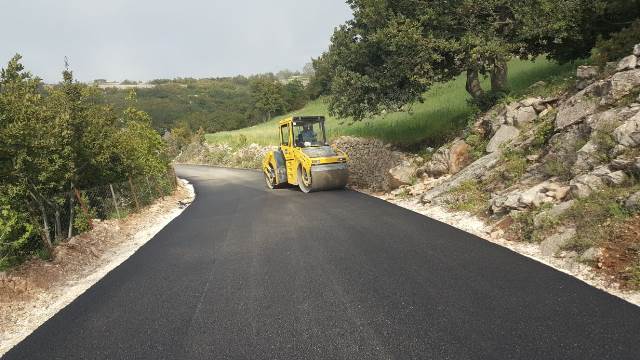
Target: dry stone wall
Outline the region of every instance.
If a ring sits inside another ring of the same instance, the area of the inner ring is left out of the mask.
[[[350,181],[350,185],[362,188],[370,189],[375,191],[388,190],[393,188],[392,179],[389,173],[390,170],[406,161],[406,156],[400,152],[392,150],[389,145],[385,145],[382,141],[375,139],[351,137],[339,137],[334,142],[337,148],[346,152],[349,157]]]

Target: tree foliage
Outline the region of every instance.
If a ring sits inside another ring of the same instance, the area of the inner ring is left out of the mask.
[[[44,88],[39,78],[33,76],[22,67],[20,55],[16,55],[0,73],[0,194],[0,267],[40,247],[51,250],[54,240],[62,236],[61,215],[64,211],[61,207],[72,188],[84,189],[119,181],[136,176],[157,176],[166,174],[169,165],[160,136],[151,126],[149,115],[135,108],[132,98],[128,107],[120,114],[110,106],[105,105],[98,90],[74,81],[72,72],[65,69],[61,83],[49,89]],[[53,209],[53,216],[45,209]]]
[[[411,103],[422,100],[422,94],[435,82],[445,82],[463,73],[467,75],[467,91],[477,101],[494,94],[508,92],[508,62],[513,56],[529,60],[545,53],[558,60],[571,59],[584,55],[584,45],[591,49],[594,43],[594,33],[611,32],[616,26],[596,26],[604,14],[621,14],[621,8],[628,8],[638,1],[606,0],[487,0],[483,1],[467,0],[439,1],[435,0],[347,0],[354,13],[354,18],[338,28],[332,36],[330,50],[314,62],[315,75],[311,85],[320,93],[329,93],[329,109],[334,114],[359,120],[367,116],[385,111],[396,111]],[[491,94],[481,87],[481,76],[491,77]]]

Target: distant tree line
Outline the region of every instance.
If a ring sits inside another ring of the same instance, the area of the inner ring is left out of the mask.
[[[0,73],[0,268],[12,265],[35,251],[50,254],[55,242],[65,237],[70,231],[63,230],[73,219],[68,207],[69,195],[76,189],[86,189],[124,181],[133,177],[165,177],[170,165],[160,134],[153,129],[149,115],[137,108],[134,92],[129,94],[118,112],[108,103],[98,89],[74,81],[72,72],[66,69],[59,84],[46,88],[39,79],[23,68],[20,55],[15,55]]]
[[[508,61],[513,58],[532,59],[544,55],[561,63],[587,57],[596,43],[606,41],[614,34],[633,25],[640,15],[640,0],[456,0],[450,1],[428,0],[348,0],[355,17],[335,30],[329,50],[313,62],[315,73],[309,85],[310,97],[329,95],[329,107],[332,114],[357,120],[386,111],[399,111],[407,104],[422,100],[422,94],[434,83],[447,81],[466,73],[466,89],[476,104],[489,106],[508,91]],[[483,76],[490,77],[490,89],[483,88],[480,81]]]
[[[301,80],[309,76],[302,73],[285,70],[274,74],[269,73],[247,77],[243,76],[216,78],[195,79],[191,78],[159,79],[149,82],[157,86],[137,90],[138,99],[137,106],[151,116],[153,127],[161,133],[170,130],[193,133],[200,129],[209,133],[238,129],[266,121],[275,116],[302,108],[310,98],[308,90]],[[126,106],[126,90],[111,88],[104,90],[103,102],[113,105],[118,111]],[[314,70],[308,65],[307,71]]]

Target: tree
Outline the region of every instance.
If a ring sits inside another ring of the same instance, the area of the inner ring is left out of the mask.
[[[287,112],[300,109],[305,105],[308,99],[303,83],[299,80],[295,79],[296,80],[289,81],[283,88],[283,99],[286,104],[286,109],[283,111]]]
[[[50,255],[54,241],[71,234],[71,230],[63,234],[63,219],[69,220],[69,230],[73,225],[73,203],[70,190],[74,187],[87,188],[123,181],[129,176],[152,175],[164,177],[168,164],[164,146],[158,134],[151,127],[150,116],[134,107],[134,97],[130,100],[121,117],[117,117],[111,106],[104,104],[98,89],[74,81],[72,72],[67,69],[63,72],[63,81],[49,89],[44,88],[39,78],[33,76],[22,67],[20,55],[16,55],[0,73],[0,180],[0,268],[35,249],[45,248]],[[40,235],[41,245],[33,244],[34,235]]]
[[[258,112],[266,115],[266,120],[270,120],[278,111],[282,111],[287,107],[283,96],[282,85],[280,82],[270,77],[258,77],[252,80],[251,87],[252,95],[255,102],[255,107]]]
[[[328,63],[327,59],[329,55],[325,54],[313,59],[311,65],[313,69],[312,74],[309,80],[309,84],[307,86],[307,94],[310,99],[316,99],[323,95],[328,95],[331,87],[331,80],[334,74]]]
[[[614,34],[625,28],[632,26],[633,22],[640,18],[640,0],[565,0],[559,4],[564,4],[566,17],[561,17],[557,12],[553,13],[555,17],[546,19],[546,21],[560,23],[566,25],[567,31],[563,41],[555,41],[547,37],[550,58],[565,62],[589,56],[592,49],[598,41],[607,40]],[[559,3],[549,0],[546,5],[551,7]]]
[[[422,95],[432,83],[447,81],[465,72],[467,76],[466,89],[474,99],[479,100],[487,93],[479,83],[482,75],[491,77],[491,91],[496,92],[507,92],[508,60],[513,57],[531,58],[544,53],[551,48],[551,43],[563,42],[571,31],[570,14],[582,0],[565,0],[554,6],[552,0],[484,0],[423,1],[407,0],[388,1],[380,0],[348,0],[355,18],[335,31],[329,51],[323,55],[321,64],[329,70],[331,81],[330,112],[342,116],[350,116],[357,120],[386,110],[396,111],[413,102],[422,100]]]

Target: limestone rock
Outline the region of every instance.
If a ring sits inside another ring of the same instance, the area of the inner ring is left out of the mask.
[[[596,98],[587,95],[588,88],[573,96],[560,106],[556,119],[556,129],[564,129],[583,120],[586,117],[596,112],[598,107],[598,102]]]
[[[582,262],[595,262],[599,261],[602,257],[602,248],[592,247],[588,249],[581,255],[580,254],[579,260]]]
[[[577,73],[576,75],[578,79],[582,80],[586,80],[593,79],[597,77],[599,73],[599,70],[597,66],[579,66],[577,69]]]
[[[542,241],[540,244],[540,249],[542,254],[546,256],[552,256],[558,252],[563,247],[568,244],[570,240],[576,236],[576,228],[566,228]]]
[[[551,209],[541,212],[534,217],[534,228],[541,228],[545,222],[558,219],[562,215],[568,211],[575,203],[575,200],[571,200],[554,205]]]
[[[456,174],[471,162],[470,153],[470,146],[463,140],[458,139],[449,146],[444,146],[438,149],[433,155],[430,161],[428,162],[417,171],[417,176],[427,175],[436,178],[448,174]]]
[[[640,57],[640,44],[636,44],[634,47],[633,51],[633,55],[638,56],[636,57]]]
[[[611,161],[612,162],[608,165],[612,170],[616,171],[620,170],[625,171],[632,169],[634,165],[634,159],[629,158],[624,156],[620,156]]]
[[[635,212],[640,212],[640,191],[631,195],[625,202],[625,207],[629,210]]]
[[[448,181],[435,186],[430,190],[424,194],[421,200],[425,203],[428,203],[437,197],[445,193],[451,189],[459,186],[463,183],[470,180],[478,179],[497,164],[501,157],[501,151],[497,151],[482,157],[469,165],[456,174],[451,177]]]
[[[460,140],[453,143],[450,149],[449,164],[449,174],[456,174],[462,170],[465,167],[470,164],[471,160],[470,152],[471,148],[465,141]]]
[[[570,181],[571,193],[573,197],[578,198],[583,198],[588,196],[595,191],[602,189],[605,186],[603,182],[600,177],[592,174],[584,174],[576,177]]]
[[[513,126],[507,125],[502,125],[491,139],[488,144],[486,150],[489,153],[493,153],[499,150],[502,145],[508,143],[517,138],[520,134],[520,130]]]
[[[640,69],[619,72],[613,75],[608,83],[608,90],[600,103],[602,105],[607,105],[612,104],[629,94],[632,90],[640,85]]]
[[[628,120],[622,125],[615,129],[614,134],[616,141],[622,145],[629,147],[636,147],[640,145],[640,113],[638,113]]]
[[[638,63],[638,59],[635,55],[631,55],[622,59],[618,64],[616,70],[619,71],[623,71],[628,70],[635,69]]]
[[[617,108],[611,109],[598,113],[592,115],[586,118],[585,123],[593,130],[606,131],[610,131],[621,125],[625,121],[637,114],[639,109],[628,107],[623,107],[621,108]]]
[[[543,99],[540,97],[530,97],[532,98],[527,98],[519,102],[519,104],[523,107],[532,107],[539,104],[544,103],[544,99]]]
[[[416,173],[417,168],[409,161],[405,160],[399,165],[394,167],[389,170],[389,180],[388,184],[390,189],[396,189],[404,185],[410,185],[414,181]]]
[[[515,125],[521,127],[525,125],[534,121],[537,117],[537,113],[533,106],[528,106],[526,107],[522,107],[517,110],[515,117]]]
[[[577,158],[575,163],[573,167],[573,173],[578,173],[582,172],[589,171],[601,163],[601,156],[599,156],[599,149],[595,142],[590,140],[577,152]]]

